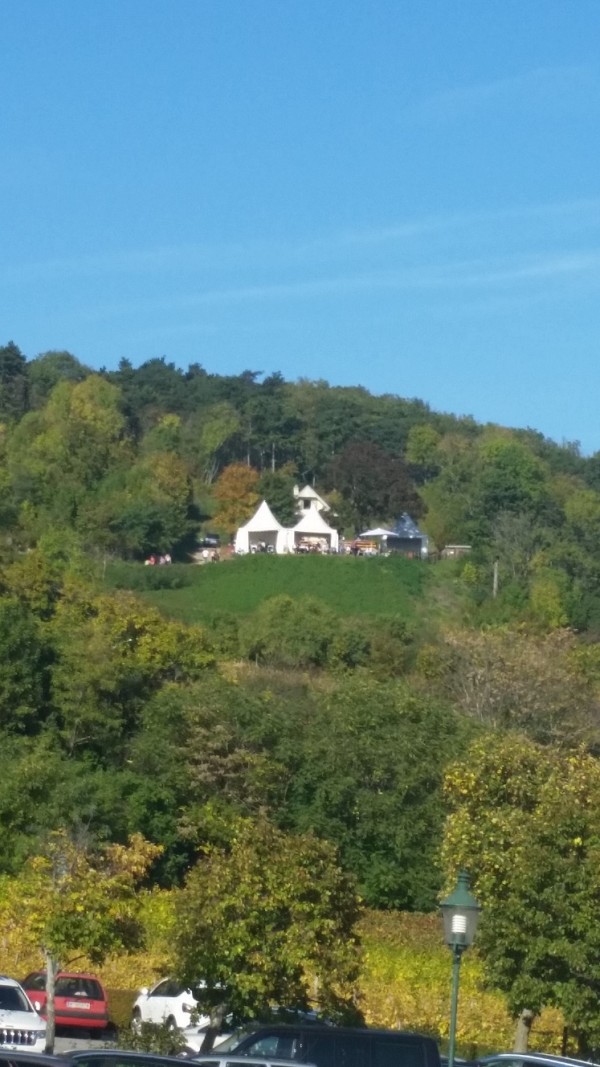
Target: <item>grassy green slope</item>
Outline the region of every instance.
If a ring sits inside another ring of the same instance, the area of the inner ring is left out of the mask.
[[[380,558],[326,557],[282,557],[261,555],[237,558],[231,561],[186,568],[182,577],[187,583],[180,588],[144,589],[144,579],[156,580],[155,575],[140,574],[140,565],[120,566],[107,575],[110,584],[133,587],[164,613],[190,623],[201,622],[219,610],[243,616],[251,614],[265,598],[286,594],[296,597],[306,595],[319,598],[342,617],[389,615],[400,615],[408,620],[414,618],[430,578],[431,566],[397,557]]]

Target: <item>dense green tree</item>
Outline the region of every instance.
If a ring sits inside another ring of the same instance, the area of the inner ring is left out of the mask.
[[[136,727],[143,701],[164,684],[174,681],[192,681],[215,663],[206,634],[200,627],[186,628],[181,624],[164,620],[154,609],[146,607],[127,594],[95,597],[79,586],[65,592],[52,621],[52,636],[59,652],[52,673],[52,688],[57,728],[68,753],[91,752],[100,763],[120,762],[120,746]]]
[[[248,453],[255,465],[262,471],[266,469],[274,471],[285,463],[295,458],[294,440],[300,424],[288,402],[286,384],[280,372],[266,378],[245,405],[244,415],[247,432]]]
[[[212,1025],[206,1044],[210,1047],[218,1026],[228,1012],[238,1019],[257,1017],[280,1004],[292,1009],[318,1008],[331,1015],[355,1015],[353,997],[359,962],[356,923],[360,912],[351,877],[341,870],[333,847],[309,835],[297,836],[283,834],[265,820],[241,823],[229,849],[211,849],[190,872],[178,902],[175,947],[179,979],[195,990],[201,1008],[210,1011]],[[198,975],[203,975],[203,984],[198,986]]]
[[[105,376],[122,390],[124,401],[132,424],[144,431],[151,427],[166,414],[179,414],[186,409],[186,384],[184,374],[175,367],[174,363],[166,361],[165,357],[149,359],[134,371],[129,361],[121,361],[118,371]]]
[[[474,486],[472,527],[474,536],[479,538],[489,536],[491,525],[500,513],[540,515],[548,499],[547,473],[542,463],[528,447],[510,435],[491,432],[483,437],[478,450],[478,466]]]
[[[208,485],[212,484],[224,465],[236,458],[234,446],[240,432],[242,423],[240,415],[231,403],[223,401],[202,409],[191,415],[182,428],[182,453],[191,471]]]
[[[79,362],[71,353],[64,351],[49,351],[41,354],[27,364],[27,375],[29,383],[29,401],[32,408],[40,408],[45,404],[54,387],[61,381],[66,380],[74,382],[82,381],[93,372]]]
[[[266,470],[261,476],[258,486],[258,492],[261,497],[266,500],[274,515],[283,526],[290,527],[295,525],[298,518],[294,494],[295,474],[293,467],[285,466],[275,471]]]
[[[528,738],[511,735],[476,741],[464,760],[449,771],[445,788],[452,811],[445,836],[444,855],[450,879],[461,866],[471,872],[475,892],[483,907],[478,946],[493,985],[504,990],[515,1017],[538,1012],[544,1004],[561,1007],[568,1027],[578,1035],[581,1051],[587,1054],[600,1040],[600,912],[597,889],[599,876],[598,821],[600,817],[600,766],[597,759],[579,752],[568,754],[533,744]]]
[[[441,838],[444,812],[441,795],[441,784],[445,765],[460,751],[468,733],[454,715],[439,711],[426,700],[415,698],[406,687],[350,678],[329,694],[318,699],[310,721],[298,733],[295,771],[286,791],[285,819],[297,830],[311,830],[337,843],[345,867],[356,874],[361,893],[370,906],[428,910],[434,907],[441,880],[437,857]]]
[[[51,651],[38,621],[23,603],[15,599],[0,598],[0,727],[10,731],[31,732],[40,727],[48,713],[48,692]]]
[[[0,347],[0,421],[10,421],[19,419],[26,413],[28,404],[27,360],[15,343],[11,341]]]
[[[391,522],[406,511],[415,519],[423,513],[423,505],[412,482],[407,466],[401,458],[390,455],[377,446],[366,441],[355,440],[350,443],[329,463],[328,484],[339,492],[351,504],[356,530],[363,529],[370,521]]]

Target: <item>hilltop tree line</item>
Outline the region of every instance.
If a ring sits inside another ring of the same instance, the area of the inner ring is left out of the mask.
[[[263,495],[283,523],[293,521],[293,483],[314,483],[330,502],[334,521],[349,536],[374,523],[393,523],[404,510],[420,521],[438,551],[449,543],[472,545],[470,576],[473,601],[495,621],[523,616],[544,628],[565,626],[595,630],[600,624],[600,454],[583,458],[575,444],[555,444],[533,430],[513,430],[431,411],[424,402],[391,395],[375,396],[364,389],[333,387],[322,381],[286,382],[279,373],[264,377],[250,370],[236,376],[213,375],[196,364],[183,371],[164,359],[151,359],[136,368],[123,359],[116,371],[93,371],[67,352],[48,352],[28,361],[13,342],[0,349],[0,475],[2,482],[0,525],[4,546],[30,548],[44,538],[72,536],[85,551],[133,560],[158,551],[182,558],[194,547],[199,527],[219,520],[221,532],[227,537]],[[500,592],[491,605],[491,566],[497,561]]]
[[[184,889],[193,906],[182,926],[191,936],[180,947],[185,978],[201,965],[217,990],[232,978],[215,965],[227,950],[218,914],[210,943],[204,926],[191,923],[198,904],[223,892],[223,906],[247,917],[237,947],[244,961],[275,928],[286,905],[256,850],[263,847],[280,873],[293,861],[304,896],[287,912],[291,930],[298,930],[311,900],[307,864],[320,869],[324,893],[343,901],[347,935],[358,907],[355,892],[371,907],[430,911],[460,863],[471,869],[485,909],[480,940],[492,983],[506,990],[515,1016],[555,1003],[586,1051],[600,1041],[597,907],[600,714],[600,456],[582,457],[575,445],[557,445],[531,430],[513,430],[433,412],[421,401],[248,372],[227,378],[194,365],[184,372],[162,359],[95,372],[66,352],[49,352],[28,361],[12,342],[0,350],[0,874],[17,911],[53,832],[66,827],[70,840],[107,848],[143,840],[153,863],[139,873],[149,887]],[[221,615],[208,627],[169,620],[130,591],[109,589],[104,568],[110,559],[139,561],[151,550],[186,559],[201,530],[219,525],[224,534],[263,495],[284,523],[292,519],[295,482],[316,484],[345,533],[411,512],[439,549],[452,542],[473,546],[452,572],[452,611],[444,617],[446,587],[438,586],[437,614],[408,626],[401,619],[336,620],[324,605],[302,598],[267,599],[247,620]],[[318,930],[293,976],[298,1000],[306,997],[308,970],[320,967]],[[233,985],[228,994],[240,1013],[260,1007],[258,991]],[[335,967],[349,984],[357,963],[352,952]],[[255,890],[262,901],[262,918],[247,907]],[[492,596],[492,564],[498,564],[499,594]],[[254,954],[266,976],[269,958]]]

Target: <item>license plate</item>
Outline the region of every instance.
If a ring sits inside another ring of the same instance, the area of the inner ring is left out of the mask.
[[[90,1002],[75,1000],[66,1000],[66,1008],[74,1008],[88,1010],[92,1007]]]

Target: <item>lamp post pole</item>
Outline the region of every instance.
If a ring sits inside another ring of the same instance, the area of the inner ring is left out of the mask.
[[[440,908],[444,922],[445,941],[452,953],[452,977],[448,1055],[448,1067],[454,1067],[456,1039],[460,970],[462,954],[473,943],[480,911],[479,904],[470,892],[468,873],[460,871],[455,891],[441,902]]]
[[[452,948],[453,961],[452,964],[452,976],[450,1018],[448,1053],[448,1067],[454,1067],[458,1005],[459,984],[460,974],[460,968],[462,953],[462,947],[457,945]]]

